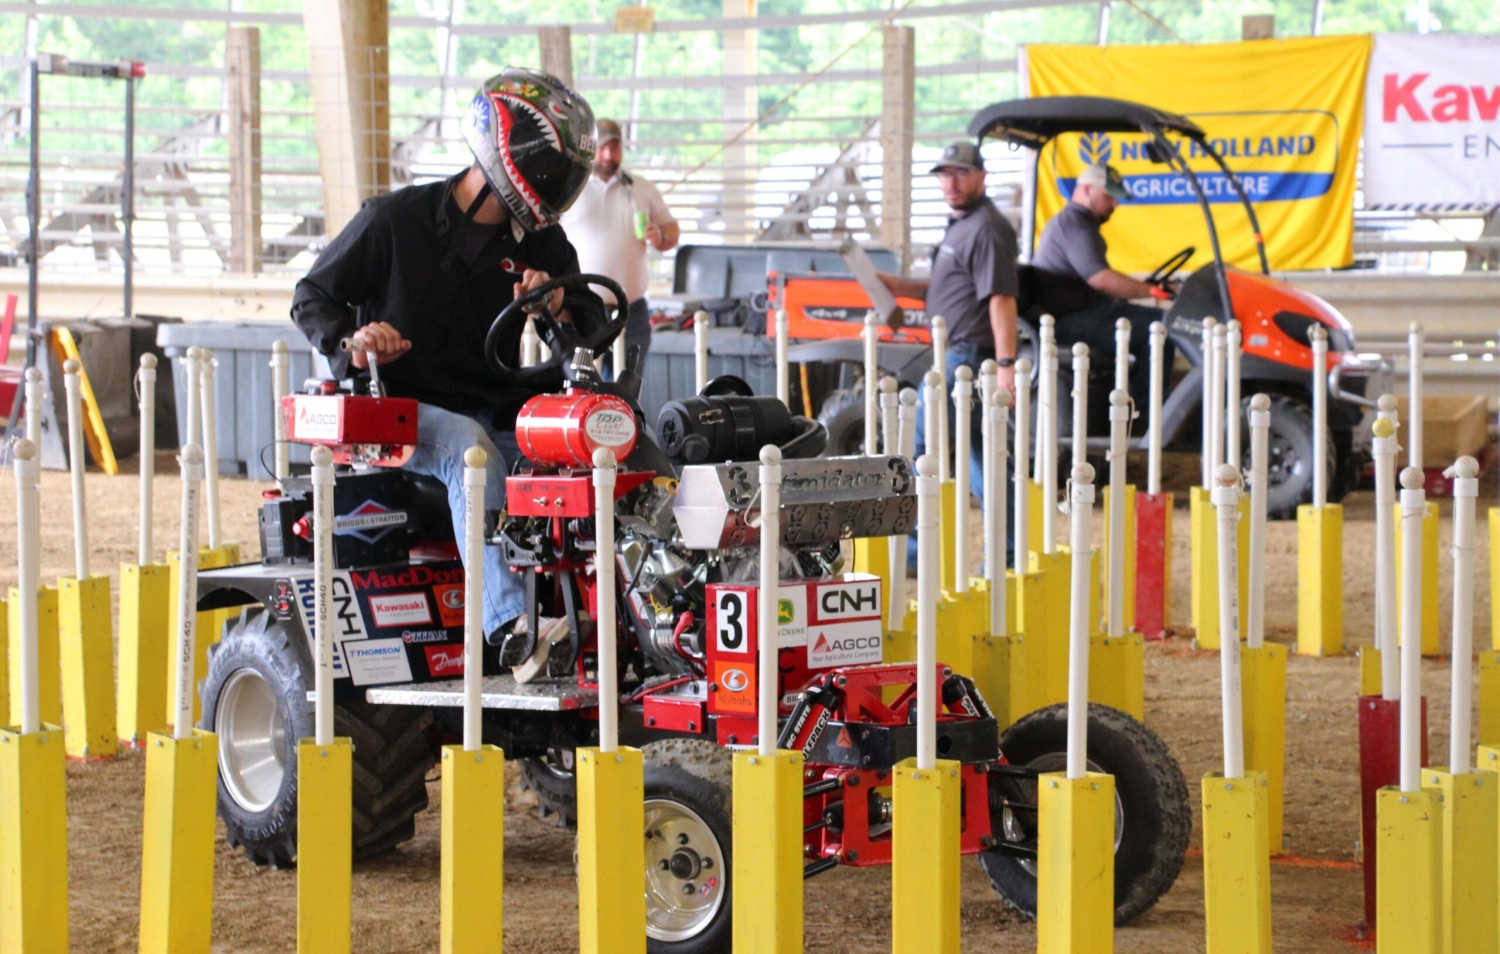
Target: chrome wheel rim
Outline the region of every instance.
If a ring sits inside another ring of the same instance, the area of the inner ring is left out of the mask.
[[[218,756],[220,775],[228,792],[238,805],[250,812],[263,812],[273,803],[281,788],[285,775],[285,730],[280,706],[272,689],[259,673],[251,669],[241,669],[232,674],[222,690],[216,713],[215,730],[219,741]]]
[[[694,938],[707,928],[722,906],[725,893],[725,859],[718,840],[705,820],[690,808],[678,802],[664,799],[649,799],[645,805],[645,835],[647,934],[649,938],[667,943]]]
[[[1036,838],[1036,826],[1034,821],[1023,820],[1020,813],[1006,807],[1002,812],[1001,823],[1005,841],[1018,843]],[[1045,773],[1063,771],[1066,766],[1066,752],[1044,754],[1028,763],[1024,767]],[[1121,795],[1116,787],[1114,829],[1115,851],[1118,852],[1123,834],[1124,813]],[[1026,801],[1035,806],[1038,802],[1036,783],[1030,780],[1017,780]],[[1018,859],[1022,868],[1035,878],[1038,870],[1033,859]],[[1091,759],[1086,761],[1088,772],[1102,772],[1099,765]],[[1035,819],[1035,812],[1027,813],[1029,818]]]

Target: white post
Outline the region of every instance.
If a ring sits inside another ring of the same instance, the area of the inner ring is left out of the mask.
[[[1407,454],[1407,466],[1423,468],[1423,369],[1425,345],[1424,331],[1420,323],[1414,322],[1409,325],[1408,343],[1409,379]]]
[[[1251,454],[1251,518],[1249,552],[1249,606],[1247,610],[1247,646],[1252,649],[1262,648],[1264,641],[1263,629],[1265,589],[1264,569],[1265,557],[1265,538],[1267,515],[1269,428],[1270,424],[1270,398],[1264,394],[1256,394],[1251,398],[1249,415]]]
[[[864,360],[865,452],[866,456],[875,456],[878,452],[878,430],[879,418],[877,384],[879,377],[878,346],[880,324],[875,314],[872,310],[865,316],[863,356]]]
[[[1088,346],[1081,342],[1073,344],[1072,351],[1073,388],[1072,393],[1073,410],[1071,455],[1073,464],[1085,462],[1087,454],[1088,389],[1088,378],[1090,370],[1090,359]]]
[[[272,356],[270,362],[272,373],[274,445],[274,465],[273,476],[279,482],[285,480],[290,474],[289,447],[283,410],[283,400],[290,392],[290,356],[288,343],[279,339],[272,342]]]
[[[1201,480],[1203,488],[1207,490],[1212,489],[1212,472],[1214,464],[1211,449],[1211,442],[1213,431],[1214,389],[1213,332],[1216,322],[1211,318],[1204,318],[1202,322],[1201,343],[1202,371],[1201,428]]]
[[[1124,610],[1125,599],[1126,467],[1130,421],[1130,398],[1127,390],[1118,388],[1111,392],[1109,417],[1111,426],[1109,460],[1110,511],[1107,577],[1108,607],[1107,635],[1112,638],[1123,636],[1126,628]]]
[[[1092,542],[1091,513],[1095,497],[1093,467],[1080,460],[1073,468],[1069,488],[1070,542],[1075,558],[1071,561],[1070,622],[1068,673],[1066,773],[1069,779],[1083,779],[1087,770],[1087,734],[1090,636],[1092,627],[1089,617],[1090,560],[1076,556],[1088,553]]]
[[[966,594],[969,588],[968,569],[968,518],[970,487],[970,457],[973,380],[973,370],[965,365],[956,368],[953,394],[955,405],[955,439],[954,448],[956,460],[953,476],[955,484],[954,505],[954,576],[956,594]]]
[[[1474,457],[1462,456],[1445,472],[1454,482],[1454,502],[1453,517],[1454,535],[1453,554],[1454,566],[1452,636],[1451,642],[1452,670],[1449,771],[1456,775],[1467,773],[1470,769],[1471,744],[1473,584],[1475,521],[1479,466]]]
[[[1375,436],[1372,441],[1372,456],[1374,460],[1376,533],[1375,542],[1375,590],[1376,604],[1375,625],[1376,647],[1381,654],[1382,698],[1388,702],[1401,698],[1399,651],[1397,645],[1397,618],[1395,584],[1396,563],[1395,528],[1396,486],[1395,461],[1398,451],[1395,424],[1393,420],[1382,417],[1374,423]],[[1381,404],[1395,404],[1395,396],[1387,394],[1379,399]]]
[[[1030,479],[1025,465],[1029,457],[1030,399],[1029,377],[1032,363],[1027,359],[1019,359],[1016,364],[1016,389],[1015,466],[1014,473],[1015,487],[1013,552],[1018,574],[1024,572],[1028,564],[1030,543],[1029,508]]]
[[[1162,452],[1161,421],[1166,333],[1164,324],[1159,321],[1152,323],[1150,329],[1150,357],[1151,377],[1149,390],[1148,459],[1147,493],[1156,497],[1161,491],[1161,458]]]
[[[695,373],[696,393],[701,394],[706,388],[709,380],[708,363],[708,346],[709,316],[707,312],[700,310],[694,316]],[[618,369],[615,374],[617,380],[620,372]],[[617,340],[623,340],[622,334]]]
[[[597,661],[598,668],[600,752],[611,753],[618,750],[619,718],[617,649],[616,563],[614,558],[616,461],[613,452],[606,448],[597,448],[592,456],[594,485]],[[773,622],[776,604],[772,602]]]
[[[952,478],[948,423],[946,354],[947,346],[947,324],[942,315],[933,316],[931,324],[933,363],[932,371],[938,375],[938,402],[935,428],[928,424],[929,419],[924,419],[924,426],[927,435],[925,452],[936,453],[939,479],[944,482]]]
[[[909,536],[901,535],[890,538],[889,556],[891,571],[890,578],[889,629],[897,630],[904,624],[907,602],[906,591]],[[918,399],[915,389],[907,388],[901,391],[899,397],[899,453],[910,460],[915,457],[915,438]]]
[[[540,340],[535,329],[533,319],[528,316],[522,332],[520,347],[520,363],[522,368],[532,367],[540,362]]]
[[[1006,556],[1007,522],[1007,439],[1010,393],[1006,389],[997,388],[990,411],[991,429],[996,436],[993,442],[992,456],[986,458],[993,472],[994,496],[992,516],[987,523],[986,538],[992,541],[993,555],[987,565],[990,594],[991,623],[991,636],[1008,636]],[[1017,472],[1025,483],[1024,473]]]
[[[487,453],[477,445],[465,451],[464,496],[464,566],[474,570],[465,574],[464,649],[464,685],[463,746],[465,751],[478,751],[482,744],[482,727],[483,627],[484,581],[480,568],[483,562],[484,497],[487,480]],[[604,633],[605,590],[599,590],[599,632]],[[605,718],[605,710],[601,708],[601,731]],[[610,598],[609,613],[613,615],[613,602]]]
[[[1225,455],[1225,428],[1224,423],[1226,368],[1226,328],[1222,325],[1216,325],[1213,330],[1211,352],[1213,369],[1210,402],[1211,426],[1210,443],[1211,472],[1216,469],[1218,464],[1226,462]]]
[[[1042,458],[1043,536],[1043,551],[1047,556],[1056,552],[1056,523],[1058,500],[1057,472],[1058,438],[1056,392],[1059,361],[1056,344],[1048,344],[1044,350],[1044,375],[1046,402],[1039,410],[1039,431],[1042,424],[1046,424],[1046,438],[1042,439],[1039,434],[1037,453]]]
[[[1241,445],[1241,324],[1236,320],[1231,320],[1226,324],[1225,404],[1226,426],[1226,461],[1240,471],[1242,462]]]
[[[89,557],[85,486],[85,456],[83,430],[84,424],[81,394],[81,364],[70,357],[63,364],[68,416],[68,451],[71,486],[75,568],[76,578],[81,582],[89,576]]]
[[[1040,319],[1038,350],[1038,359],[1040,363],[1036,413],[1037,417],[1036,448],[1037,457],[1032,466],[1031,475],[1032,481],[1040,485],[1045,479],[1043,462],[1041,458],[1042,450],[1050,441],[1055,443],[1055,434],[1046,409],[1055,406],[1055,373],[1049,378],[1047,357],[1050,349],[1055,347],[1055,321],[1051,315],[1043,314]]]
[[[939,405],[945,403],[942,376],[935,370],[930,370],[924,375],[922,398],[923,427],[926,437],[925,455],[932,455],[936,461],[938,453],[934,436],[940,426]],[[941,481],[941,468],[939,464],[939,478]]]
[[[916,524],[918,544],[918,587],[916,649],[917,693],[917,730],[916,757],[918,770],[929,771],[935,769],[936,751],[936,615],[940,592],[940,559],[938,533],[940,498],[937,466],[931,454],[924,454],[917,462],[918,514]]]
[[[1115,378],[1114,389],[1129,392],[1130,342],[1132,327],[1129,319],[1121,318],[1116,321],[1115,340]]]
[[[1399,421],[1398,412],[1399,402],[1394,394],[1388,393],[1379,396],[1377,400],[1377,419],[1389,420],[1393,426],[1399,428]]]
[[[893,377],[885,376],[879,380],[879,390],[880,419],[882,435],[882,449],[885,455],[897,455],[901,453],[898,414],[899,399],[897,392],[897,382]]]
[[[210,548],[218,549],[222,544],[222,527],[220,518],[218,472],[215,376],[216,360],[213,351],[203,347],[200,351],[200,368],[199,385],[201,389],[203,449],[205,470],[205,497]]]
[[[983,522],[983,564],[987,579],[992,581],[997,539],[994,532],[996,510],[995,497],[997,478],[994,465],[997,452],[992,412],[995,404],[998,365],[991,358],[981,364],[979,378],[980,389],[981,445],[980,451],[982,484],[981,495]],[[1005,438],[1001,437],[1000,443],[1004,443]],[[1003,543],[1003,535],[999,540]]]
[[[1312,385],[1313,420],[1312,443],[1313,486],[1311,503],[1314,508],[1321,508],[1325,505],[1327,490],[1326,455],[1327,407],[1327,368],[1328,342],[1326,330],[1320,325],[1314,325],[1310,332],[1313,356]]]
[[[200,349],[196,346],[189,346],[181,359],[185,385],[185,432],[182,438],[182,445],[189,443],[198,444],[201,452],[202,448],[200,385]]]
[[[1224,761],[1224,777],[1238,780],[1244,776],[1244,752],[1239,627],[1237,600],[1237,574],[1236,533],[1239,472],[1233,465],[1222,463],[1216,466],[1212,500],[1217,512],[1219,624],[1222,636],[1220,656]]]
[[[612,375],[613,380],[618,381],[625,371],[628,358],[624,334],[622,333],[615,338],[611,345],[611,353]]]
[[[316,673],[314,697],[315,721],[315,743],[320,746],[332,745],[334,736],[333,691],[333,658],[331,612],[331,591],[333,572],[333,495],[335,482],[331,451],[326,447],[319,445],[312,448],[313,524],[315,587],[315,661]]]
[[[27,368],[24,375],[25,405],[25,437],[39,450],[40,445],[40,433],[43,399],[43,376],[39,367]]]
[[[774,757],[776,753],[779,699],[777,690],[779,658],[779,627],[778,620],[781,529],[780,524],[780,505],[782,485],[782,457],[780,449],[774,445],[766,445],[760,451],[760,580],[758,614],[758,750],[761,757]]]
[[[789,396],[790,392],[788,351],[789,345],[789,319],[786,311],[782,309],[776,312],[775,321],[775,348],[777,397],[781,402],[789,407]]]
[[[139,514],[138,564],[143,567],[151,563],[153,550],[153,520],[154,504],[153,489],[155,442],[154,420],[157,358],[151,353],[141,355],[137,377],[140,420],[139,429]]]
[[[199,531],[198,498],[203,477],[203,456],[196,443],[188,443],[179,454],[182,488],[179,547],[181,556],[177,607],[178,629],[176,637],[173,737],[179,740],[191,737],[195,665]]]
[[[1399,787],[1402,792],[1417,792],[1420,787],[1421,686],[1422,542],[1422,522],[1425,512],[1425,497],[1423,473],[1417,466],[1409,466],[1401,472],[1400,502],[1402,525],[1401,632],[1400,782]]]
[[[39,547],[39,466],[36,443],[24,438],[15,442],[13,454],[17,491],[17,534],[19,613],[20,632],[10,634],[19,644],[20,689],[20,730],[23,735],[38,733],[41,729],[38,630]]]

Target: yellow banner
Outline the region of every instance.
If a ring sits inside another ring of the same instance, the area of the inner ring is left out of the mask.
[[[1129,100],[1188,117],[1199,125],[1242,182],[1256,208],[1272,269],[1317,269],[1350,265],[1353,251],[1353,203],[1366,74],[1372,43],[1368,36],[1255,41],[1197,46],[1030,46],[1025,51],[1030,96],[1095,95]],[[1119,168],[1134,199],[1121,205],[1102,231],[1109,244],[1111,266],[1123,272],[1148,272],[1185,245],[1199,248],[1190,268],[1211,261],[1211,246],[1201,210],[1187,182],[1172,169],[1147,159],[1144,134],[1068,134],[1049,143],[1038,158],[1037,231],[1063,207],[1081,168],[1098,160]],[[1179,149],[1201,181],[1211,206],[1226,262],[1258,270],[1253,231],[1231,187],[1212,159],[1192,142],[1178,142]]]

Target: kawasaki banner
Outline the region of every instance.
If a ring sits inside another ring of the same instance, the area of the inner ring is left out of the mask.
[[[1346,266],[1352,261],[1353,203],[1366,69],[1371,49],[1370,37],[1331,37],[1188,46],[1027,46],[1023,76],[1029,96],[1094,95],[1130,100],[1183,115],[1195,121],[1241,179],[1259,218],[1272,268],[1293,270]],[[1067,201],[1078,173],[1089,162],[1105,162],[1118,168],[1132,194],[1104,228],[1113,268],[1129,272],[1148,272],[1185,245],[1198,247],[1191,267],[1210,261],[1211,249],[1202,214],[1188,183],[1165,165],[1153,163],[1146,155],[1147,136],[1135,134],[1065,135],[1050,143],[1038,157],[1036,233]],[[1178,142],[1181,153],[1201,180],[1212,209],[1227,262],[1257,269],[1253,231],[1236,195],[1212,159],[1193,142]]]
[[[1376,36],[1366,92],[1364,195],[1366,207],[1401,208],[1446,207],[1471,205],[1489,207],[1500,204],[1500,35],[1384,34]]]

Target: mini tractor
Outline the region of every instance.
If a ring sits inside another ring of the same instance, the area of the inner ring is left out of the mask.
[[[487,519],[486,539],[526,581],[531,627],[486,649],[483,736],[518,763],[543,812],[571,824],[575,818],[573,752],[598,740],[597,645],[606,638],[618,645],[621,740],[645,751],[646,933],[653,954],[729,951],[733,890],[730,751],[756,743],[757,680],[778,680],[780,745],[805,754],[805,873],[887,864],[891,857],[893,764],[915,753],[915,686],[925,678],[941,689],[937,750],[964,765],[962,852],[975,855],[1002,899],[1025,914],[1036,911],[1036,777],[1064,764],[1065,716],[1061,706],[1036,711],[1002,731],[972,680],[940,664],[930,672],[887,656],[879,578],[842,572],[844,540],[909,533],[917,513],[912,462],[900,456],[824,457],[825,429],[729,377],[663,409],[654,439],[641,420],[634,353],[616,382],[602,381],[593,365],[626,324],[623,305],[610,321],[561,325],[540,313],[535,320],[565,386],[528,401],[515,430],[523,455],[507,478],[507,506]],[[377,379],[365,394],[317,381],[283,403],[291,439],[330,446],[342,466],[335,487],[336,732],[354,739],[353,842],[356,859],[388,852],[411,836],[441,744],[460,733],[464,578],[443,488],[398,469],[416,440],[416,402],[382,395]],[[212,650],[202,686],[203,726],[219,737],[219,810],[231,838],[256,864],[284,867],[296,861],[296,741],[312,734],[313,594],[310,481],[292,477],[268,492],[259,517],[263,562],[201,572],[199,608],[245,607]],[[1190,831],[1189,792],[1179,767],[1156,734],[1121,711],[1093,705],[1089,731],[1090,767],[1116,776],[1116,918],[1123,923],[1141,914],[1171,887],[1181,867]],[[758,453],[768,443],[784,450],[778,672],[757,672]],[[496,373],[515,378],[519,341],[528,311],[555,287],[595,284],[628,298],[600,275],[551,280],[505,308],[489,330],[486,357]],[[595,539],[590,457],[602,445],[619,458],[615,540]],[[616,561],[619,631],[601,634],[594,625],[595,561]],[[553,645],[541,677],[521,683],[510,670],[534,655],[539,614],[567,620],[567,637]]]

